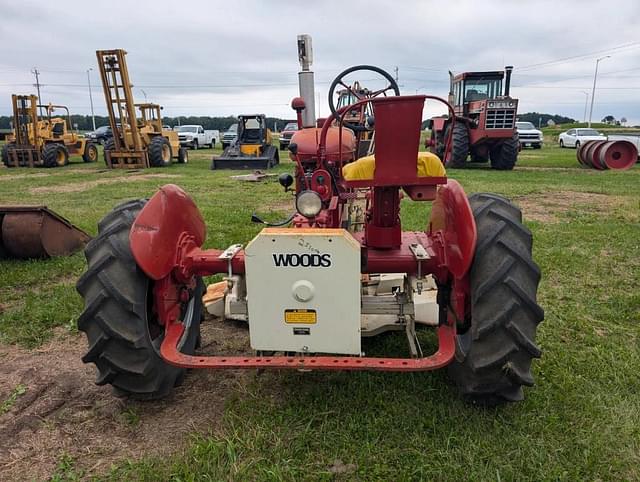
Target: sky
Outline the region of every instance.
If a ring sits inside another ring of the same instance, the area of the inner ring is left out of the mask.
[[[590,102],[597,58],[611,56],[600,61],[593,111],[594,122],[608,115],[627,118],[629,124],[640,124],[640,0],[579,1],[471,0],[341,1],[245,0],[169,2],[161,1],[111,0],[107,2],[0,0],[0,115],[9,115],[11,93],[35,93],[33,68],[40,72],[42,102],[68,105],[73,114],[90,114],[89,79],[91,83],[95,115],[107,114],[94,50],[125,48],[136,103],[146,100],[164,105],[164,116],[208,115],[219,116],[261,112],[274,117],[295,118],[289,102],[298,94],[296,34],[310,34],[313,39],[317,116],[327,116],[329,84],[344,68],[369,63],[398,76],[401,94],[419,93],[447,96],[449,71],[500,70],[506,65],[514,65],[511,94],[520,100],[519,112],[534,111],[564,115],[583,121],[586,101]],[[441,107],[428,104],[423,117],[440,113]],[[373,74],[363,73],[363,81],[375,82]]]

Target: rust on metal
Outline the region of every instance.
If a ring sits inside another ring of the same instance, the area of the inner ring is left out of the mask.
[[[0,206],[0,256],[23,259],[34,258],[44,258],[68,255],[82,248],[91,238],[87,233],[75,226],[66,219],[44,206]]]

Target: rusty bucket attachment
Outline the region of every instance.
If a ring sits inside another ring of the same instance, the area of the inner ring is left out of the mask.
[[[0,257],[7,257],[24,259],[33,258],[44,258],[68,255],[82,248],[91,238],[87,233],[76,227],[63,217],[50,210],[45,206],[0,206]]]

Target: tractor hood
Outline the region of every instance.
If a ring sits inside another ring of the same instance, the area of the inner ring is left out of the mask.
[[[327,160],[338,160],[341,151],[343,161],[353,160],[355,158],[356,140],[354,133],[349,129],[342,129],[342,139],[340,139],[340,129],[336,127],[330,127],[327,133],[326,148]],[[290,142],[298,145],[298,154],[302,160],[308,160],[317,157],[318,147],[322,128],[306,128],[294,133]]]

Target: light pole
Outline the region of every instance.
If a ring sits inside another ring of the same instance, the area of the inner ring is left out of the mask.
[[[596,65],[595,69],[593,87],[591,97],[591,104],[589,116],[588,127],[591,127],[591,124],[593,108],[595,95],[596,84],[598,69],[598,65],[601,60],[612,57],[609,55],[596,59]]]
[[[90,68],[86,70],[87,75],[88,87],[89,91],[90,101],[92,120],[93,129],[94,131],[96,130],[96,126],[95,119],[93,102],[92,97],[92,92],[90,78],[90,71],[94,69]]]
[[[585,99],[585,105],[583,119],[583,123],[586,122],[587,109],[588,105],[589,93],[586,91],[580,91],[586,96]]]

